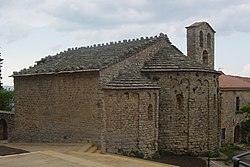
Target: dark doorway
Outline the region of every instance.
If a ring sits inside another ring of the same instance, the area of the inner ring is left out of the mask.
[[[7,122],[3,119],[1,119],[0,122],[0,140],[7,140],[8,136],[7,129]]]
[[[237,125],[234,130],[234,143],[239,143],[240,141],[240,127],[241,126]]]

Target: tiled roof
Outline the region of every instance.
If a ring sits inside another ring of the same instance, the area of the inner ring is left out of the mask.
[[[156,83],[154,83],[141,76],[140,74],[128,73],[122,73],[120,74],[119,74],[117,78],[116,78],[112,81],[106,85],[105,89],[126,89],[137,88],[135,89],[142,88],[158,88]]]
[[[225,89],[250,89],[250,82],[246,82],[242,77],[234,76],[222,74],[222,75],[219,76],[219,84],[220,88]]]
[[[122,60],[133,55],[158,41],[163,39],[170,43],[168,36],[161,33],[159,36],[133,39],[131,40],[125,40],[117,42],[112,42],[105,44],[101,44],[85,47],[68,49],[68,50],[55,55],[56,56],[48,56],[36,62],[37,64],[27,69],[24,69],[19,72],[14,72],[12,76],[32,75],[49,74],[67,72],[87,71],[102,69]]]
[[[238,76],[234,76],[240,79],[250,83],[250,78]]]
[[[189,58],[191,57],[186,56],[181,52],[174,46],[172,45],[170,45],[160,50],[159,52],[155,54],[153,58],[146,62],[143,68],[143,70],[147,71],[152,70],[162,70],[181,69],[206,69],[201,64],[192,59]]]

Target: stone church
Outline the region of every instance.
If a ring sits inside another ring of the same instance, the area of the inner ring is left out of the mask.
[[[214,68],[214,37],[215,31],[207,22],[197,22],[187,27],[187,56],[171,43],[167,35],[161,33],[157,36],[140,38],[70,49],[52,56],[48,56],[36,62],[35,66],[13,73],[15,89],[15,127],[9,136],[9,141],[22,142],[89,142],[97,145],[101,150],[113,153],[128,154],[135,152],[143,153],[147,158],[159,150],[177,153],[189,153],[198,155],[217,151],[220,146],[220,122],[218,73]]]

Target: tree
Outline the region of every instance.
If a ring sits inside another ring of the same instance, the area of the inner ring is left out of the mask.
[[[3,89],[1,79],[2,81],[2,72],[1,74],[2,71],[1,70],[3,58],[2,60],[1,56],[1,52],[0,55],[0,89]]]
[[[240,108],[240,110],[245,113],[246,113],[246,117],[247,121],[250,121],[250,103],[246,105]]]
[[[244,122],[242,122],[242,128],[241,126],[242,130],[242,138],[245,142],[249,139],[247,139],[250,133],[250,103],[240,108],[240,111],[246,114],[246,121]]]
[[[0,110],[7,111],[13,111],[14,106],[13,103],[14,105],[13,100],[13,96],[14,92],[12,91],[7,90],[3,89],[0,89]]]

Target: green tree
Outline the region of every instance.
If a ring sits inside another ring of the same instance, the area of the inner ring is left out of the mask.
[[[249,137],[250,131],[250,103],[240,108],[240,111],[246,114],[246,121],[244,122],[242,122],[242,127],[241,125],[242,131],[242,136],[243,142],[246,142],[247,140],[248,135]]]
[[[250,121],[250,103],[246,105],[240,108],[240,110],[245,113],[246,113],[246,117],[247,121]]]
[[[1,89],[0,90],[0,110],[7,111],[12,111],[14,106],[13,103],[14,105],[13,100],[13,96],[14,92],[12,91]]]
[[[1,80],[2,78],[2,74],[1,73],[2,71],[1,70],[3,58],[2,60],[1,55],[1,51],[0,54],[0,89],[3,89]]]

